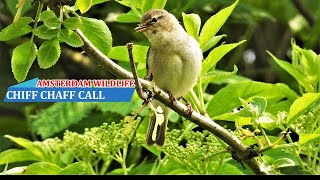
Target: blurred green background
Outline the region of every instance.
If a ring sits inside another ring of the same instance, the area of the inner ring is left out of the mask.
[[[275,64],[267,54],[266,50],[272,52],[277,58],[290,60],[290,41],[293,37],[299,46],[313,50],[319,54],[320,0],[285,0],[277,1],[255,0],[240,0],[236,8],[217,35],[226,34],[221,43],[231,43],[246,40],[248,41],[225,56],[223,60],[218,63],[217,69],[232,71],[235,64],[239,68],[238,74],[257,81],[272,83],[282,82],[287,84],[293,89],[298,91],[297,84],[291,76]],[[27,80],[37,77],[41,79],[100,79],[113,77],[99,66],[80,54],[81,50],[62,45],[61,57],[57,64],[51,68],[45,70],[39,68],[38,64],[34,63],[28,75]],[[34,114],[51,105],[51,103],[6,103],[0,102],[0,151],[10,148],[13,144],[2,136],[6,134],[33,139],[39,139],[30,129],[30,122]],[[136,23],[121,23],[114,21],[119,14],[128,12],[130,9],[112,0],[95,6],[82,16],[104,20],[112,32],[113,46],[124,45],[129,42],[147,41],[143,35],[135,32]],[[168,0],[165,9],[174,14],[182,22],[182,12],[199,14],[203,22],[223,8],[228,6],[234,2],[233,0]],[[0,97],[3,102],[7,88],[17,83],[11,70],[11,55],[14,48],[24,40],[23,37],[9,42],[0,42]],[[0,0],[0,30],[12,23],[16,10],[15,5],[18,0]],[[82,131],[84,127],[91,127],[101,125],[105,120],[98,114],[99,118],[82,119],[78,125],[68,128],[77,131]],[[23,10],[23,15],[34,17],[37,7],[31,7],[31,1]],[[215,92],[224,85],[214,85],[208,90]],[[120,116],[119,114],[114,113],[108,118]]]

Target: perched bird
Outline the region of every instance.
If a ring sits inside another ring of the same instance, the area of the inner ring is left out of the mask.
[[[153,9],[144,14],[139,25],[135,30],[138,32],[142,32],[148,39],[151,45],[147,55],[147,76],[151,78],[157,86],[171,95],[173,99],[179,98],[183,96],[193,87],[197,80],[201,70],[203,55],[201,50],[197,41],[187,33],[173,14],[161,9]],[[170,110],[170,109],[158,101],[153,99],[152,103],[156,109],[159,105],[163,111],[164,122],[158,121],[157,123],[155,114],[151,115],[149,122],[149,125],[146,137],[146,143],[150,146],[155,143],[159,146],[163,146],[165,141],[165,137]]]

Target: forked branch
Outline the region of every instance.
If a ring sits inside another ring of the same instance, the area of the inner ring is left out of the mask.
[[[253,151],[244,144],[235,136],[210,119],[194,111],[189,117],[188,109],[185,105],[178,101],[175,103],[171,103],[171,99],[167,93],[156,86],[151,84],[150,82],[140,78],[136,77],[136,78],[143,88],[146,89],[154,94],[154,98],[161,102],[176,112],[180,115],[188,119],[203,128],[209,131],[227,143],[235,154],[234,155],[241,160],[246,164],[257,174],[268,174],[261,170],[260,167],[259,162],[253,157],[248,158]],[[120,66],[111,60],[105,55],[96,48],[84,35],[80,30],[76,30],[82,39],[84,43],[83,49],[89,56],[98,61],[100,65],[115,76],[119,78],[126,79],[132,79],[134,78],[133,74],[124,69]]]

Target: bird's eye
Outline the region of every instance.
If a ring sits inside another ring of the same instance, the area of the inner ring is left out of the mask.
[[[152,23],[156,23],[157,22],[157,18],[152,18],[151,21]]]

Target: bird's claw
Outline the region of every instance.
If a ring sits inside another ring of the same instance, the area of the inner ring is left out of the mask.
[[[145,93],[146,91],[148,95],[147,98],[143,101],[142,105],[147,104],[151,102],[153,98],[152,92],[149,90],[145,90]]]
[[[183,97],[181,97],[183,96],[179,97],[179,99],[183,99],[181,100],[185,101],[187,109],[187,116],[189,119],[192,115],[193,111],[193,109],[189,101],[188,101]]]
[[[172,93],[168,91],[165,91],[168,93],[171,103],[174,104],[176,103],[176,100]]]

